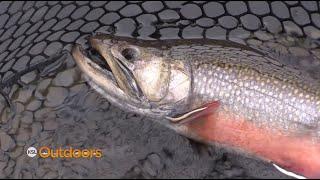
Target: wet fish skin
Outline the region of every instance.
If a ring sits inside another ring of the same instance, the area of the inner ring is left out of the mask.
[[[211,109],[212,114],[205,117],[197,118],[190,122],[173,128],[180,133],[203,142],[211,144],[220,144],[227,147],[232,147],[280,165],[292,171],[311,178],[319,178],[320,158],[320,94],[319,81],[305,78],[298,75],[288,67],[284,70],[271,63],[273,60],[261,53],[250,52],[237,48],[226,50],[219,49],[215,46],[206,45],[199,50],[200,46],[193,45],[177,47],[168,54],[174,54],[173,58],[188,62],[192,72],[192,83],[190,98],[191,109],[195,109],[205,104],[218,101],[221,107]],[[238,52],[243,52],[244,56],[237,57]],[[263,66],[258,66],[263,59]]]
[[[148,116],[186,136],[208,143],[222,142],[279,163],[284,166],[293,166],[295,171],[305,173],[311,177],[319,177],[314,170],[320,168],[320,150],[320,83],[318,79],[312,79],[307,73],[302,76],[300,72],[283,65],[279,61],[268,56],[264,53],[248,47],[223,41],[186,40],[168,41],[144,41],[106,36],[96,36],[95,39],[107,45],[105,49],[108,56],[113,56],[113,61],[124,62],[123,66],[128,66],[124,71],[131,70],[131,77],[122,79],[129,79],[135,82],[142,91],[143,97],[138,104],[139,99],[132,97],[117,85],[112,78],[104,82],[111,83],[113,88],[101,82],[101,78],[109,78],[93,68],[81,65],[86,61],[78,58],[81,51],[73,51],[75,59],[84,72],[90,76],[90,71],[95,77],[91,75],[92,82],[101,88],[100,92],[122,109]],[[213,112],[206,117],[201,117],[186,124],[176,124],[165,118],[179,116],[211,103],[220,105],[206,112]],[[134,59],[126,59],[123,50],[133,48],[138,52]],[[309,153],[311,160],[300,159],[301,152]],[[289,155],[279,149],[281,145],[285,146]],[[300,147],[303,149],[298,149],[294,146]],[[287,158],[288,162],[282,159]],[[311,167],[308,171],[307,167]]]
[[[280,79],[273,74],[269,73],[262,73],[256,68],[245,65],[220,62],[213,61],[210,63],[203,63],[195,61],[190,61],[193,71],[193,90],[192,94],[194,107],[213,101],[220,101],[225,108],[241,116],[244,116],[253,121],[258,125],[273,127],[279,127],[287,132],[312,133],[315,138],[319,139],[320,113],[320,101],[319,90],[311,87],[299,86],[299,82],[290,81],[286,79]],[[223,58],[216,55],[216,58]],[[203,54],[202,58],[206,59]],[[194,59],[197,57],[190,57]]]
[[[263,54],[236,47],[225,47],[218,45],[213,45],[205,44],[196,44],[178,45],[170,48],[167,53],[170,59],[184,61],[188,63],[192,70],[192,91],[188,96],[193,98],[189,103],[195,108],[207,103],[214,101],[220,101],[224,107],[242,116],[245,116],[254,121],[258,124],[278,127],[281,126],[284,130],[296,132],[310,131],[311,130],[315,137],[319,137],[320,115],[320,100],[319,85],[308,81],[299,77],[294,71],[290,72],[286,69],[279,69],[279,66],[273,65],[271,59]]]
[[[134,77],[128,79],[134,79],[148,100],[140,103],[149,107],[151,112],[154,108],[165,109],[163,115],[156,115],[153,117],[175,116],[189,111],[210,102],[219,101],[225,109],[238,115],[243,116],[254,122],[259,126],[280,127],[287,133],[300,134],[309,134],[318,139],[320,135],[320,81],[301,76],[301,73],[282,65],[278,60],[270,58],[264,53],[248,47],[224,41],[202,40],[144,41],[127,38],[114,37],[106,35],[98,35],[92,38],[90,42],[100,42],[106,59],[112,57],[116,59],[123,59],[121,50],[133,48],[139,51],[139,56],[134,61],[130,60],[127,64],[133,63],[130,68]],[[99,49],[99,45],[93,43],[93,46]]]

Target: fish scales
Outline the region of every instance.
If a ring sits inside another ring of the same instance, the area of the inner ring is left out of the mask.
[[[245,52],[238,48],[227,48],[222,50],[220,46],[200,45],[199,44],[180,47],[176,46],[171,49],[169,55],[173,59],[177,59],[188,62],[192,68],[193,78],[193,100],[192,104],[197,105],[219,100],[227,109],[246,117],[260,125],[265,125],[277,127],[281,126],[284,130],[296,132],[299,131],[306,131],[311,127],[316,128],[319,132],[320,119],[320,98],[318,92],[319,90],[313,87],[303,87],[304,81],[293,72],[273,70],[274,64],[265,62],[270,62],[270,58],[257,53],[249,52]],[[320,136],[318,131],[314,137]]]

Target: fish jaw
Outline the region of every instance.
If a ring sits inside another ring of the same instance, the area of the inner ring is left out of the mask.
[[[120,93],[118,94],[123,94],[123,91],[119,88],[117,87],[116,83],[113,79],[114,79],[112,74],[110,72],[106,71],[101,68],[87,57],[84,53],[84,51],[81,46],[77,44],[77,45],[74,46],[72,50],[72,54],[76,63],[81,70],[96,83],[99,85],[104,85],[106,89],[108,89],[111,93],[115,94]]]
[[[90,78],[92,86],[109,99],[113,99],[119,105],[121,109],[134,112],[138,114],[145,115],[161,121],[166,121],[166,115],[179,114],[189,109],[188,103],[190,99],[192,78],[189,61],[181,61],[173,59],[167,56],[167,50],[154,47],[144,47],[145,44],[137,43],[133,41],[128,42],[124,40],[102,35],[97,35],[89,38],[89,44],[95,53],[91,53],[88,58],[85,52],[79,45],[75,45],[72,52],[74,59],[82,71]],[[103,68],[93,62],[90,58],[98,58],[93,56],[97,51],[99,55],[98,60],[103,60],[104,64],[108,64],[108,68]],[[108,72],[106,69],[112,69]]]
[[[141,91],[141,87],[137,83],[132,71],[134,68],[134,64],[128,61],[123,54],[123,49],[118,49],[121,47],[126,46],[125,44],[116,42],[111,39],[105,39],[99,36],[93,36],[89,38],[89,43],[95,51],[96,50],[103,58],[103,59],[108,65],[120,89],[124,91],[128,95],[135,98],[139,99],[143,99],[145,95]],[[133,47],[128,48],[136,53],[140,52],[138,50],[133,48]]]
[[[86,56],[84,50],[81,46],[76,44],[72,49],[72,54],[75,61],[77,65],[85,75],[89,84],[109,101],[114,105],[129,112],[133,112],[160,119],[168,114],[167,110],[156,109],[150,110],[151,108],[149,104],[143,102],[131,97],[127,94],[118,86],[116,81],[112,73],[102,68],[97,64],[93,62],[90,58]]]

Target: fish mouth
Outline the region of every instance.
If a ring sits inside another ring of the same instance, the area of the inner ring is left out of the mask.
[[[116,46],[112,40],[95,37],[90,37],[89,41],[90,47],[89,49],[84,49],[81,45],[77,44],[74,45],[71,52],[74,60],[82,72],[86,75],[88,83],[97,91],[101,94],[112,104],[128,111],[156,118],[162,118],[167,114],[167,110],[152,107],[153,106],[144,95],[139,87],[131,70],[133,67],[128,63],[124,61],[124,55],[119,54],[114,47]]]
[[[77,44],[73,47],[72,52],[74,58],[76,62],[83,71],[97,84],[96,81],[101,81],[102,78],[108,81],[108,83],[112,83],[114,87],[116,87],[125,94],[137,100],[145,99],[144,98],[143,94],[136,81],[132,72],[132,68],[129,63],[124,60],[126,54],[122,54],[112,50],[114,46],[111,41],[112,40],[107,41],[102,39],[98,37],[89,37],[89,49],[85,50],[81,46]],[[106,86],[108,87],[105,83],[101,86]],[[94,76],[89,76],[92,75],[94,74]],[[90,73],[87,72],[90,71]]]

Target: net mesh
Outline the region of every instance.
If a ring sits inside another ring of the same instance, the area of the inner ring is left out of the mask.
[[[140,1],[118,2],[74,2],[70,1],[60,2],[55,1],[47,2],[11,2],[5,1],[0,3],[0,71],[3,81],[14,74],[46,60],[65,49],[69,50],[74,42],[85,43],[84,37],[97,32],[147,39],[184,39],[197,38],[226,39],[253,46],[265,45],[282,52],[309,53],[304,50],[296,51],[299,41],[295,39],[307,39],[307,45],[305,40],[303,46],[312,49],[317,48],[318,44],[316,40],[320,38],[319,2],[236,2],[204,2],[200,1],[190,2],[144,2]],[[283,34],[295,37],[294,44],[286,38],[278,38]],[[292,47],[288,48],[290,42]]]
[[[303,2],[293,1],[284,2],[276,1],[229,2],[223,1],[212,2],[198,1],[161,2],[125,1],[112,2],[102,1],[93,2],[87,1],[40,1],[36,2],[28,1],[1,1],[0,6],[0,90],[7,94],[18,86],[10,87],[25,73],[36,70],[44,77],[53,70],[60,67],[60,60],[67,56],[70,49],[75,42],[86,46],[86,37],[97,32],[146,39],[185,39],[200,38],[229,40],[268,51],[285,61],[306,67],[308,71],[314,71],[315,77],[319,77],[320,55],[319,47],[320,29],[320,2],[314,1]],[[102,129],[91,132],[98,143],[108,141],[109,136],[104,134],[112,127],[111,135],[118,134],[117,129],[123,128],[123,132],[132,132],[128,139],[119,139],[126,142],[134,142],[139,153],[146,142],[139,144],[131,139],[139,139],[139,136],[149,136],[148,141],[163,134],[161,141],[167,143],[167,137],[176,138],[177,146],[186,147],[180,151],[168,149],[163,149],[164,156],[169,160],[165,164],[171,168],[166,169],[169,178],[175,175],[186,177],[250,177],[255,175],[244,173],[242,169],[227,164],[227,158],[238,159],[242,157],[221,155],[221,159],[214,161],[209,153],[204,153],[199,144],[186,145],[185,139],[180,139],[176,136],[170,135],[167,129],[158,129],[143,121],[129,123],[125,121],[117,121],[123,113],[108,107],[108,112],[117,114],[110,117],[116,120],[107,122],[101,119]],[[28,177],[33,170],[38,177],[60,177],[51,172],[57,172],[64,174],[68,170],[60,169],[56,166],[65,162],[46,161],[41,168],[35,161],[24,160],[20,152],[25,151],[23,144],[17,141],[18,147],[7,153],[0,150],[0,177]],[[81,172],[78,177],[86,177],[89,173],[90,177],[103,176],[105,172],[119,178],[119,171],[113,171],[112,163],[100,160],[93,166],[98,167],[91,172],[83,167],[91,163],[85,162],[80,166],[73,165],[74,161],[70,162],[71,172]],[[63,138],[67,137],[71,142],[83,138],[74,138],[72,132],[80,129],[81,135],[85,136],[87,125],[72,128],[64,126],[55,131],[57,141],[61,144]],[[8,123],[1,122],[7,119],[6,114],[2,110],[0,129],[0,144],[4,142],[6,137],[2,131],[14,127],[19,127],[19,123],[14,119]],[[149,153],[146,158],[142,154],[139,163],[146,173],[153,173],[149,163],[158,165],[157,156]],[[259,177],[271,175],[271,170],[264,171],[262,166],[258,168],[251,160],[249,164],[245,162],[237,165],[258,172],[269,172]],[[137,167],[127,167],[126,163],[122,163],[123,171],[127,171],[126,177],[140,177]],[[93,100],[96,96],[92,94],[88,101],[86,96],[74,99],[80,102],[80,107],[87,103],[100,101],[99,97]],[[70,108],[66,106],[57,116],[65,117],[64,122],[68,120],[68,112],[72,112],[76,107]],[[41,122],[33,122],[31,128],[42,128]],[[34,141],[41,142],[48,134],[45,130],[43,136]],[[23,139],[23,135],[9,134],[15,139]],[[211,167],[208,161],[209,155],[215,166]],[[53,114],[44,107],[43,114]],[[47,167],[55,170],[45,174]],[[160,145],[156,144],[152,151],[156,151]],[[36,143],[30,140],[26,146]],[[195,166],[187,166],[189,162],[193,162]],[[22,96],[27,96],[30,91],[26,91]],[[197,173],[190,172],[197,167]],[[123,123],[115,128],[115,123]],[[195,157],[185,157],[195,153]],[[126,120],[135,118],[134,117],[122,118]],[[119,148],[114,155],[123,150]],[[90,139],[86,145],[92,144]],[[17,106],[18,111],[23,108]],[[122,161],[129,162],[128,158]],[[24,129],[30,130],[29,126]],[[81,123],[77,122],[72,125]]]

